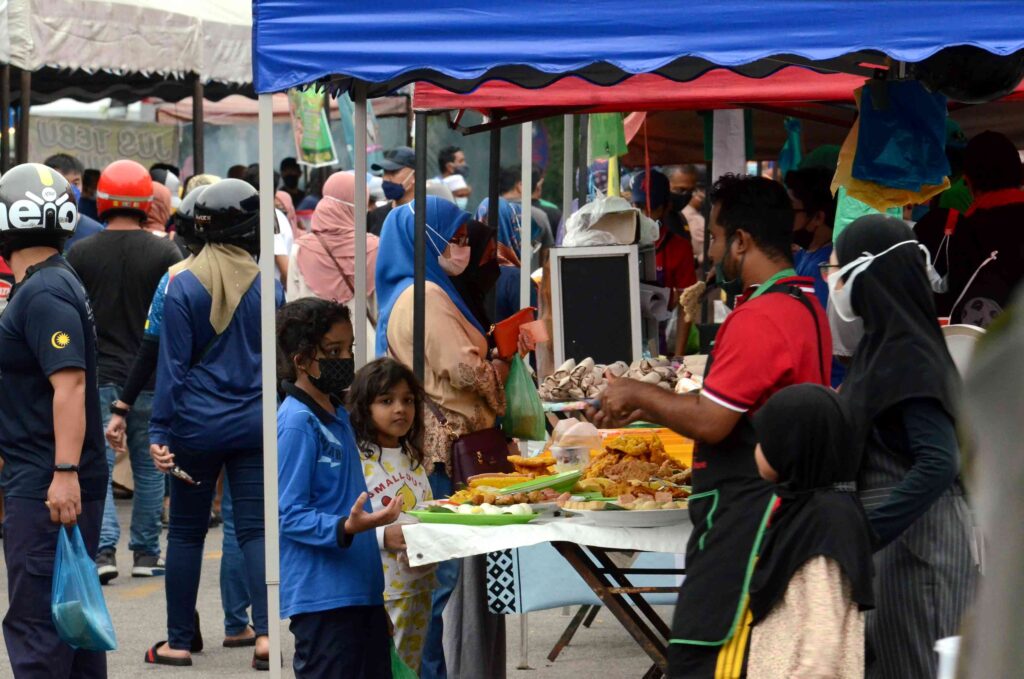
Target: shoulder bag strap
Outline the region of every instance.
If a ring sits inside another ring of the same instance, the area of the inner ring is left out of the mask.
[[[315,236],[330,258],[332,262],[341,276],[345,283],[355,296],[355,285],[352,277],[345,273],[340,264],[334,256],[323,237],[322,234],[312,231],[313,235]]]
[[[820,364],[819,366],[822,382],[825,383],[826,369],[826,359],[823,353],[823,344],[820,324],[817,315],[811,302],[799,287],[789,284],[783,284],[781,285],[775,285],[764,292],[767,293],[785,293],[797,300],[805,307],[811,316],[815,326],[818,352]]]

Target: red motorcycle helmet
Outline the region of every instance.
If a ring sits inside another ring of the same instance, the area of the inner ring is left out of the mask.
[[[101,173],[96,189],[98,217],[102,220],[109,219],[113,212],[128,214],[145,219],[149,211],[153,198],[153,181],[148,170],[133,160],[123,159],[110,163]]]

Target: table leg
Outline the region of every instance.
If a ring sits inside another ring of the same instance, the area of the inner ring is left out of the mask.
[[[530,669],[528,661],[529,650],[528,629],[528,614],[524,613],[519,616],[520,628],[520,657],[517,669],[523,670]]]
[[[671,628],[654,610],[642,594],[629,594],[630,598],[637,607],[666,640],[671,638]],[[618,583],[622,587],[627,587],[631,585],[625,573],[612,560],[604,549],[593,547],[586,548],[591,552],[602,566]]]
[[[583,626],[589,629],[600,611],[600,606],[594,605],[596,606],[590,606],[591,610],[587,617],[583,622]]]
[[[652,665],[642,679],[662,679],[667,676],[657,664]]]
[[[552,542],[553,546],[578,573],[611,613],[615,616],[626,630],[657,665],[662,672],[667,671],[667,649],[665,640],[629,605],[625,602],[622,596],[609,591],[611,584],[580,546],[573,543],[561,542]]]
[[[565,629],[559,639],[551,650],[547,657],[550,662],[554,662],[564,648],[568,646],[581,624],[585,624],[584,621],[588,614],[591,608],[598,608],[586,605],[582,605],[576,614]]]

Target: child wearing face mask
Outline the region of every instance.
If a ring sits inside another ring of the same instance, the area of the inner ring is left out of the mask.
[[[295,637],[294,673],[299,678],[335,677],[341,667],[346,677],[365,679],[390,676],[389,618],[384,606],[384,579],[380,554],[373,530],[396,521],[402,509],[401,503],[393,503],[379,511],[373,512],[363,475],[361,457],[347,411],[342,405],[344,394],[353,381],[353,331],[347,308],[335,302],[306,297],[285,305],[278,313],[277,328],[279,370],[286,396],[278,411],[280,546],[281,572],[281,616],[291,619],[290,629]]]
[[[348,408],[363,462],[363,472],[373,508],[376,512],[397,503],[406,512],[418,504],[433,498],[423,460],[423,390],[412,371],[394,359],[384,358],[368,364],[358,372],[348,394]],[[409,566],[402,525],[390,525],[376,529],[377,542],[383,564],[386,587],[384,592],[385,606],[394,625],[394,639],[398,652],[409,667],[418,670],[429,623],[433,590],[436,586],[435,567],[414,568]]]

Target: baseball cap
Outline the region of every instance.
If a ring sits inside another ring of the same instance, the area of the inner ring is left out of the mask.
[[[403,168],[415,168],[415,153],[413,149],[407,146],[400,146],[384,152],[382,160],[378,163],[374,163],[370,168],[375,172],[391,172],[399,170]]]
[[[642,205],[646,202],[649,191],[650,196],[650,205],[652,209],[656,209],[667,203],[670,197],[670,186],[667,177],[657,170],[651,170],[651,182],[647,182],[646,171],[637,172],[631,179],[631,197],[634,204]]]

